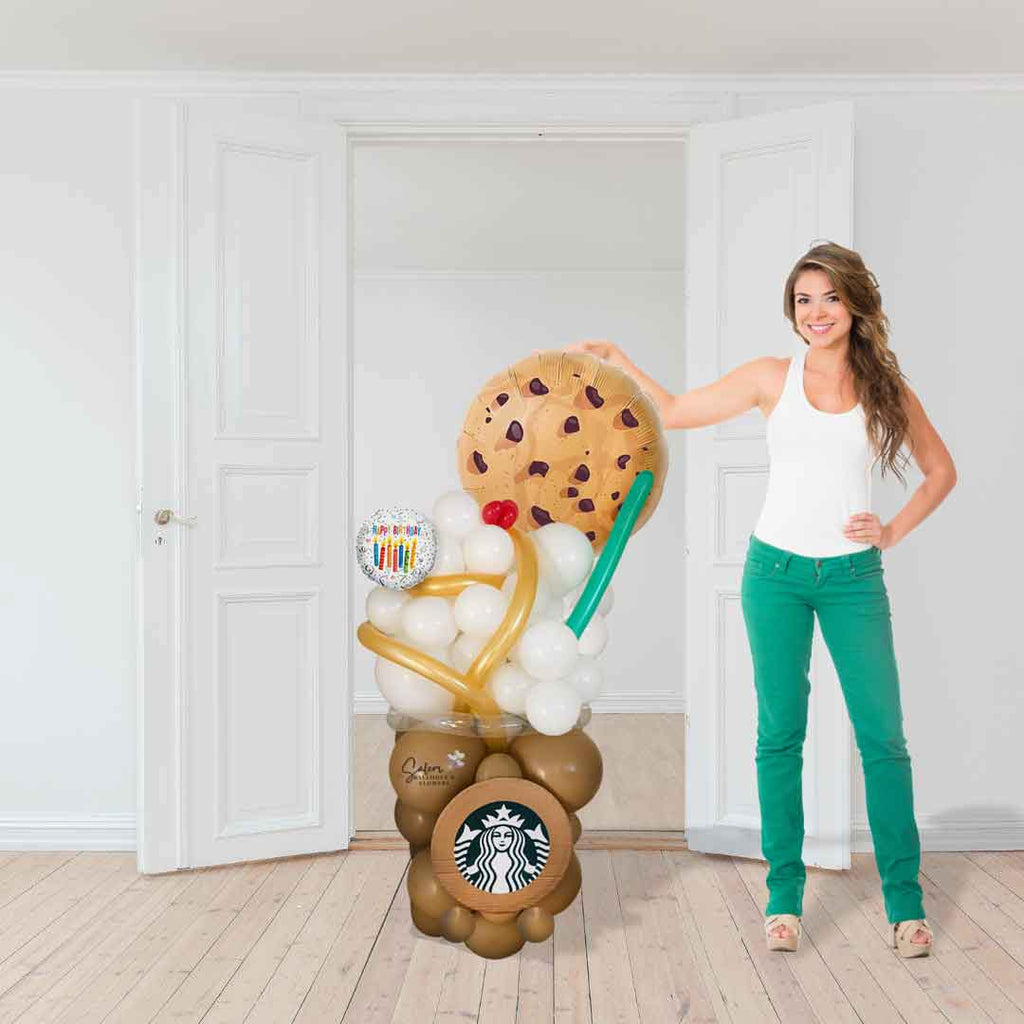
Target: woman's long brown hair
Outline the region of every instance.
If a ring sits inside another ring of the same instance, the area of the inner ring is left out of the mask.
[[[883,479],[887,466],[906,485],[897,462],[907,435],[908,422],[906,380],[888,343],[889,321],[883,309],[877,277],[866,267],[859,253],[832,242],[812,246],[797,262],[786,280],[784,294],[784,313],[805,345],[809,344],[800,333],[796,323],[794,288],[797,278],[806,269],[822,270],[827,274],[840,299],[852,315],[848,354],[856,393],[865,413],[868,437],[881,464]],[[909,456],[902,455],[902,467],[909,465]]]

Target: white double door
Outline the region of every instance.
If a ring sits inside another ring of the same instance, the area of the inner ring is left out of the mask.
[[[139,867],[147,872],[346,848],[352,834],[351,647],[360,617],[350,595],[351,465],[347,138],[343,128],[288,120],[200,114],[196,106],[142,101],[136,122],[139,465]],[[698,127],[689,136],[687,317],[688,387],[710,382],[742,360],[786,346],[779,290],[789,264],[814,236],[850,241],[852,105],[842,103]],[[686,834],[692,848],[759,856],[753,762],[753,694],[738,602],[738,576],[767,473],[763,424],[754,415],[690,435],[686,465],[688,693]],[[837,691],[817,642],[806,795],[809,862],[842,866],[849,863],[849,733]],[[161,508],[173,514],[163,525],[154,520]]]

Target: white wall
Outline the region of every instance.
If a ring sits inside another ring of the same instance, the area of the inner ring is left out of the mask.
[[[106,845],[130,841],[134,809],[134,635],[131,617],[134,544],[130,113],[126,95],[98,90],[75,93],[9,88],[0,93],[0,223],[3,227],[0,333],[6,461],[0,679],[0,845],[43,827],[48,835],[94,824]],[[1024,726],[1017,584],[1024,561],[1014,527],[1020,497],[1014,469],[1024,434],[1017,386],[1024,358],[1015,312],[1024,217],[1019,181],[1024,179],[1024,93],[869,94],[856,100],[856,245],[880,278],[899,360],[957,461],[960,483],[940,511],[885,556],[903,686],[906,729],[914,763],[916,808],[926,846],[966,833],[980,846],[987,837],[1024,836],[1020,741]],[[517,333],[540,331],[554,344],[573,331],[629,338],[636,361],[669,386],[698,386],[674,375],[680,356],[643,338],[667,337],[673,311],[625,309],[657,290],[617,290],[619,301],[578,313],[593,297],[593,280],[571,285],[560,277],[553,305],[535,280],[530,300],[545,303],[543,320],[522,315],[492,335],[487,311],[497,302],[507,317],[520,284],[485,279],[461,290],[468,297],[466,322],[451,325],[461,339],[484,336],[496,348],[473,347],[457,367],[452,400],[429,425],[439,444],[454,438],[466,401]],[[737,115],[829,99],[825,95],[739,96]],[[889,518],[912,491],[876,481],[877,512]],[[427,496],[437,491],[435,469],[411,479]],[[654,519],[636,538],[637,560],[657,528]],[[368,474],[365,486],[386,505],[389,492]],[[552,258],[579,259],[546,239]],[[674,666],[661,663],[653,675],[671,679]],[[613,614],[613,646],[626,638]],[[373,380],[374,366],[361,361],[364,382]],[[596,249],[592,271],[609,253]]]
[[[134,515],[134,426],[133,341],[129,285],[132,226],[130,102],[124,95],[0,92],[0,381],[0,418],[5,453],[0,632],[0,841],[41,819],[102,829],[133,841],[135,702],[133,613]]]

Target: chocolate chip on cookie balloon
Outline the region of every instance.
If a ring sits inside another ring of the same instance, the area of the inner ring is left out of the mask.
[[[554,350],[534,354],[488,380],[470,406],[457,447],[461,485],[483,506],[491,501],[514,500],[520,509],[519,527],[530,531],[552,522],[567,522],[587,535],[596,551],[602,547],[633,481],[642,470],[652,471],[654,485],[634,528],[634,533],[651,517],[661,495],[668,463],[667,448],[658,411],[650,397],[623,370],[585,353]]]

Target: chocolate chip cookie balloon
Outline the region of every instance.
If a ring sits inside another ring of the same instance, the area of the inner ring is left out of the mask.
[[[519,528],[532,531],[550,522],[567,522],[585,534],[597,551],[602,547],[633,481],[641,471],[651,470],[654,485],[633,530],[639,529],[653,513],[661,494],[668,463],[667,448],[658,411],[652,400],[626,372],[587,353],[552,350],[532,355],[490,379],[473,401],[456,447],[462,486],[483,506],[491,501],[514,500],[522,511]]]

